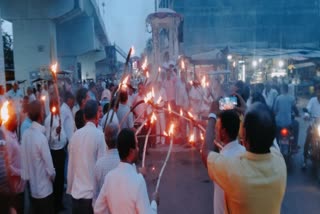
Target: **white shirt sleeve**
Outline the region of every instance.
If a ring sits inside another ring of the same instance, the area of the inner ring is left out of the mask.
[[[55,177],[55,169],[53,165],[52,158],[50,152],[49,147],[47,142],[41,142],[40,145],[40,150],[41,156],[43,159],[45,163],[45,169],[47,173],[47,174],[51,179],[53,181]]]
[[[137,195],[137,199],[136,204],[137,213],[157,213],[157,206],[155,202],[153,201],[150,205],[150,201],[148,196],[146,184],[144,179],[142,175],[140,173],[139,175],[141,179],[141,180]]]
[[[98,145],[97,158],[96,160],[100,159],[102,157],[106,154],[106,149],[107,151],[105,139],[102,132],[101,133],[100,132],[101,136],[99,139]]]
[[[313,104],[313,100],[315,99],[311,98],[313,99],[310,99],[308,103],[306,109],[307,107],[308,112],[311,113],[311,109]]]
[[[107,181],[107,177],[106,176],[105,181],[102,187],[99,195],[94,205],[94,213],[97,214],[108,214],[109,212],[107,198],[107,184],[106,186]]]

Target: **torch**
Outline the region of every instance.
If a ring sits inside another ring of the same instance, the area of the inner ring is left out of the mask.
[[[58,88],[57,77],[57,68],[58,64],[56,63],[51,66],[51,73],[52,73],[54,89],[57,97],[57,106],[56,111],[58,111],[59,121],[59,126],[61,126],[61,122],[60,105],[60,97]],[[58,139],[60,142],[60,134],[59,132]]]
[[[170,157],[171,152],[173,144],[173,136],[174,124],[171,124],[169,131],[169,137],[171,137],[170,140],[170,144],[167,154],[165,161],[162,167],[157,181],[156,188],[155,192],[158,192],[159,187],[162,176],[165,168]]]

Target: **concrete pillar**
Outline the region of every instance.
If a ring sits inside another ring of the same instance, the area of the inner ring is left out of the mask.
[[[0,36],[1,34],[0,43],[0,85],[2,85],[5,89],[6,84],[5,73],[4,56],[3,46],[2,33],[2,26],[0,26]],[[1,20],[1,16],[0,18]]]
[[[32,80],[29,73],[39,71],[41,67],[45,66],[49,66],[52,60],[57,59],[56,48],[56,28],[55,24],[52,20],[46,19],[20,19],[18,20],[13,20],[14,49],[15,69],[15,76],[16,80]]]

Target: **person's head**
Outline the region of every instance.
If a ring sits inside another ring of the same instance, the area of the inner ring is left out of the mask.
[[[133,130],[128,128],[125,128],[121,130],[118,136],[117,142],[117,146],[119,153],[120,158],[122,162],[134,163],[137,161],[138,155],[138,151],[137,140],[135,134]]]
[[[73,107],[75,102],[75,98],[73,94],[69,91],[66,91],[64,95],[64,101],[70,108],[71,110]]]
[[[258,102],[260,102],[264,104],[266,104],[266,103],[265,99],[261,93],[257,92],[253,92],[251,96],[251,104]]]
[[[85,104],[83,111],[84,113],[84,118],[86,122],[90,121],[97,125],[98,123],[98,105],[96,101],[92,100],[88,100]]]
[[[42,124],[43,120],[43,108],[41,102],[37,100],[35,100],[28,104],[28,115],[30,120]]]
[[[139,95],[143,95],[144,93],[144,87],[143,83],[140,82],[138,85],[138,93]]]
[[[99,104],[101,103],[97,101],[98,109],[98,118],[101,119],[102,118],[104,114],[103,113],[103,108],[101,104]]]
[[[89,97],[88,90],[86,88],[82,88],[78,90],[76,95],[76,99],[78,104],[80,108],[81,109],[82,109],[87,101],[87,100],[91,99]]]
[[[287,94],[288,92],[288,84],[282,84],[281,87],[281,93],[283,94]]]
[[[17,116],[14,104],[13,102],[9,102],[7,107],[8,111],[8,117],[9,115],[8,119],[9,118],[7,122],[4,125],[8,130],[13,132],[14,131],[17,129],[18,123]]]
[[[107,145],[109,149],[113,149],[117,148],[117,140],[119,132],[119,125],[114,123],[111,123],[107,125],[104,132],[105,136],[105,140]]]
[[[29,97],[33,92],[33,88],[29,86],[27,89],[27,93]]]
[[[225,110],[227,111],[222,111],[218,116],[217,122],[216,125],[216,134],[217,140],[223,143],[224,144],[226,144],[237,139],[238,133],[239,133],[240,121],[238,114],[233,110]]]
[[[262,103],[258,102],[250,106],[248,110],[245,115],[243,126],[244,130],[243,131],[244,136],[243,137],[245,146],[247,150],[253,153],[260,154],[270,153],[270,147],[272,146],[276,133],[276,128],[275,119],[272,112],[267,105]]]
[[[72,90],[72,83],[70,79],[68,78],[66,78],[64,82],[65,90],[71,92]]]
[[[96,86],[94,82],[90,82],[89,85],[89,90],[94,91],[96,90]]]
[[[128,100],[128,95],[127,91],[125,91],[121,90],[119,95],[119,99],[121,104],[126,104]]]
[[[20,88],[19,87],[18,83],[15,82],[13,85],[13,90],[16,91]]]

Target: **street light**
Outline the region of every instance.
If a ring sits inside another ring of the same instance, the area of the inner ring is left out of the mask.
[[[227,58],[230,62],[232,59],[232,55],[228,55]]]
[[[255,59],[252,63],[252,66],[255,67],[256,67],[258,63],[257,62]]]
[[[259,63],[260,63],[264,60],[262,58],[259,58]]]
[[[284,65],[284,64],[283,60],[280,60],[278,64],[281,69]]]

